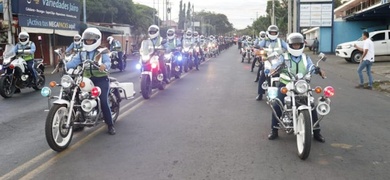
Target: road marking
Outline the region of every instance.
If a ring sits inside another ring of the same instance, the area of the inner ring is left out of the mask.
[[[94,137],[103,130],[107,126],[101,126],[101,127],[93,131],[83,138],[60,153],[57,154],[53,157],[25,175],[20,179],[31,179],[55,163],[63,157],[67,155],[75,150],[79,147],[87,142]],[[23,171],[30,168],[35,164],[36,164],[43,159],[47,157],[54,152],[52,149],[49,149],[44,152],[14,169],[11,171],[0,177],[0,180],[11,179],[15,177]],[[125,104],[121,109],[122,110],[135,103],[136,103],[136,104],[128,110],[118,116],[118,121],[121,121],[123,117],[127,115],[131,112],[135,110],[147,101],[143,100],[145,101],[136,102],[143,98],[141,94],[141,96],[135,99],[129,103]],[[189,74],[189,72],[194,71],[193,69],[184,74],[182,74],[180,78],[183,78]],[[161,91],[155,91],[151,96],[151,98],[157,95]],[[176,80],[165,86],[169,87],[176,82]],[[209,61],[211,59],[206,59],[205,62]]]

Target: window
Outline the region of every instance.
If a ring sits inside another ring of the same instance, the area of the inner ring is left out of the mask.
[[[372,41],[376,41],[385,40],[385,33],[384,32],[376,34],[372,37],[371,38]]]

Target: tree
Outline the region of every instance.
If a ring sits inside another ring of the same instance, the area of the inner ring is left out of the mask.
[[[335,0],[334,5],[335,5],[334,9],[335,9],[340,6],[342,5],[341,0]]]
[[[198,21],[203,22],[202,26],[204,27],[205,32],[209,35],[214,34],[223,35],[234,30],[232,23],[229,22],[227,16],[224,14],[217,14],[213,12],[207,12],[203,10],[200,12],[196,12],[194,15],[194,21]]]
[[[183,7],[182,0],[181,0],[179,6],[179,15],[178,28],[180,29],[184,29],[185,15],[185,10],[184,12]],[[185,9],[185,4],[184,7]]]
[[[136,10],[135,17],[136,17],[133,23],[132,33],[134,37],[134,40],[137,44],[141,42],[141,39],[142,35],[146,34],[148,29],[150,25],[154,24],[156,15],[157,12],[156,9],[140,4],[136,4],[134,5]]]
[[[191,21],[191,4],[192,3],[188,2],[187,12],[186,17],[186,24],[187,28],[190,27]]]

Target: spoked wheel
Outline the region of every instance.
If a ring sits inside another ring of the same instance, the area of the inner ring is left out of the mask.
[[[41,74],[37,77],[38,79],[37,78],[37,83],[34,87],[33,85],[33,89],[38,90],[40,90],[44,87],[45,83],[45,75],[44,77],[43,73],[39,73]]]
[[[311,140],[312,140],[311,136],[312,132],[311,125],[311,118],[308,110],[301,110],[300,112],[299,110],[297,121],[296,138],[298,153],[299,157],[303,160],[304,160],[309,156],[311,147]]]
[[[50,110],[47,117],[45,127],[45,131],[46,139],[50,147],[55,151],[60,152],[66,149],[69,145],[71,141],[73,134],[73,125],[68,128],[64,127],[68,117],[68,109],[66,105],[54,104]]]
[[[0,95],[5,98],[9,98],[12,97],[15,91],[16,88],[13,84],[12,86],[11,80],[12,76],[4,76],[0,78]]]
[[[118,99],[116,99],[116,96],[112,94],[110,94],[109,99],[109,104],[111,111],[112,121],[115,123],[119,115],[120,105],[118,101]]]
[[[143,74],[141,78],[141,93],[144,99],[149,99],[152,93],[152,83],[150,77],[149,79],[149,75]]]

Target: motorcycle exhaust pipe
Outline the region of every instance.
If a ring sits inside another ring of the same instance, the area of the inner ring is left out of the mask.
[[[88,112],[92,111],[92,109],[93,109],[97,106],[97,102],[96,100],[84,99],[81,104],[81,107],[83,111]]]

